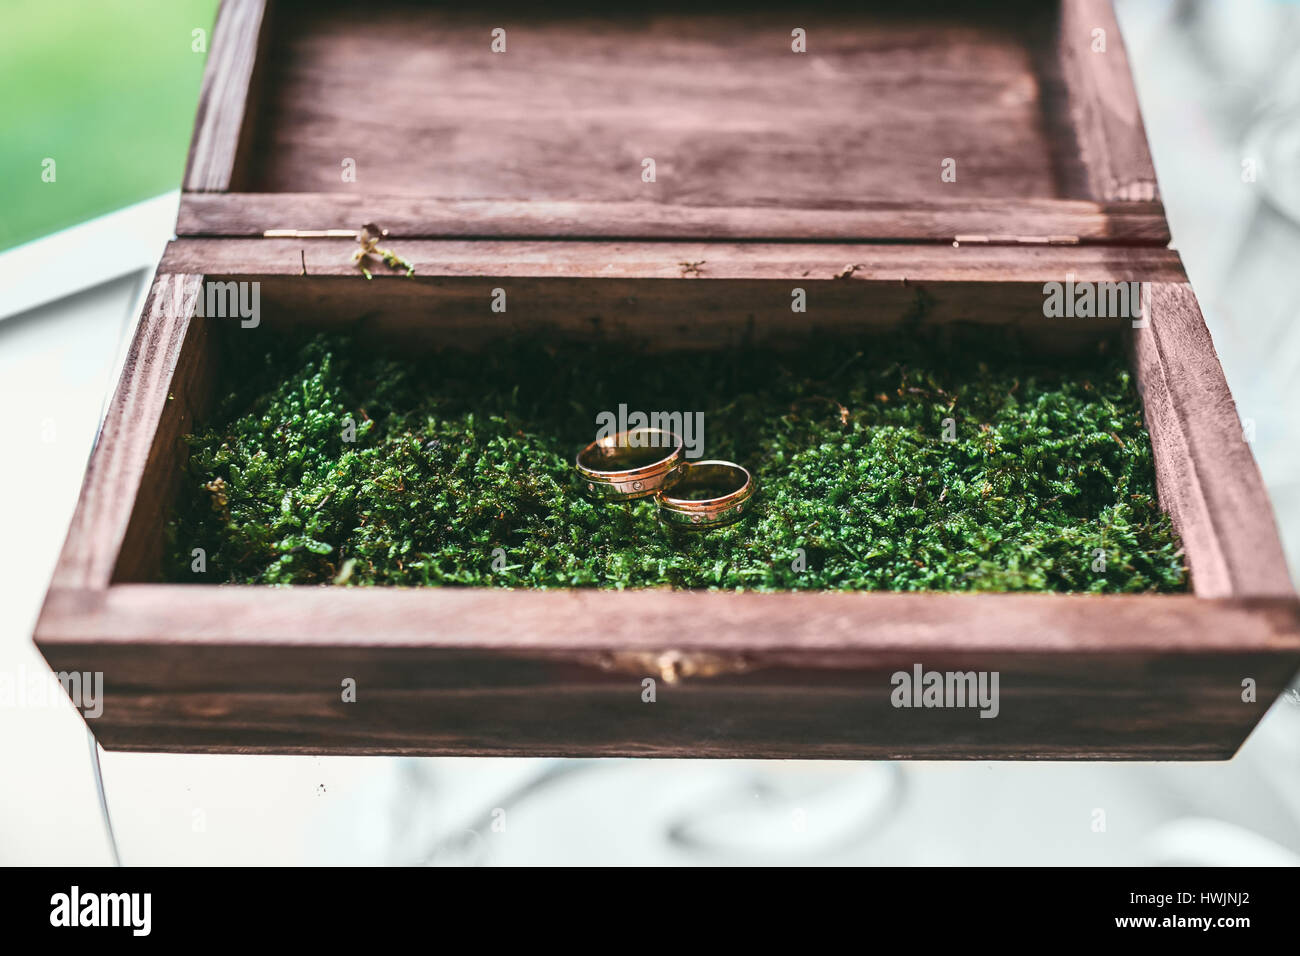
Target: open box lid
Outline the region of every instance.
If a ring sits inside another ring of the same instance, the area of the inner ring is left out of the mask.
[[[179,237],[295,236],[377,222],[399,238],[519,238],[1167,244],[1169,238],[1125,52],[1109,0],[1012,3],[831,4],[755,12],[723,3],[672,4],[622,12],[573,4],[462,9],[398,1],[375,5],[279,0],[224,0],[214,29],[177,229]]]

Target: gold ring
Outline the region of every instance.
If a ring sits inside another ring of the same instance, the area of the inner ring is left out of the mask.
[[[729,461],[710,460],[684,463],[671,486],[671,496],[666,488],[656,496],[660,518],[668,525],[686,530],[704,530],[728,525],[739,520],[748,512],[754,492],[754,485],[751,475],[744,467]]]
[[[593,441],[576,456],[575,467],[587,491],[602,499],[616,501],[632,500],[656,494],[674,479],[683,460],[684,446],[682,439],[672,432],[656,428],[637,428]]]

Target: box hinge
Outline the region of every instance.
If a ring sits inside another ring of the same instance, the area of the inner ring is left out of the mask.
[[[267,229],[262,232],[263,238],[342,238],[357,239],[358,230],[340,229],[310,230],[292,229]]]
[[[1078,245],[1080,241],[1079,237],[1067,235],[1049,236],[989,235],[957,235],[953,241],[953,246],[959,246],[965,244],[1004,245]]]

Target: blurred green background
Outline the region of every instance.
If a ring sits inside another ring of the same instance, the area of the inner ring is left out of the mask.
[[[5,26],[0,32],[0,251],[178,187],[183,173],[206,53],[193,51],[195,29],[203,29],[208,48],[218,0],[3,0]],[[46,157],[55,160],[55,182],[44,182],[41,175]]]

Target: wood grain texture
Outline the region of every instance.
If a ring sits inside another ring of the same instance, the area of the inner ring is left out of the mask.
[[[891,4],[871,9],[817,3],[791,12],[669,3],[623,14],[568,4],[535,11],[516,4],[460,9],[396,2],[370,8],[362,17],[347,3],[278,4],[281,22],[268,58],[267,96],[248,179],[256,191],[335,192],[359,188],[405,195],[553,200],[696,201],[717,205],[792,204],[860,198],[922,198],[947,192],[964,197],[1058,196],[1030,47],[1047,32],[1033,32],[1024,11],[937,9],[929,15]],[[958,157],[960,171],[954,184],[939,181],[943,158]],[[808,30],[808,54],[791,52],[793,25]],[[491,29],[507,30],[507,52],[491,52]],[[356,160],[357,183],[342,181],[342,159]],[[642,182],[642,160],[656,160],[656,182]]]
[[[1110,0],[1060,0],[1060,56],[1078,143],[1091,185],[1091,196],[1100,201],[1157,201],[1158,188],[1122,36]],[[1105,50],[1096,50],[1093,45],[1104,38]]]
[[[134,496],[135,504],[121,542],[112,580],[159,580],[166,543],[164,522],[184,478],[190,449],[184,440],[205,418],[219,390],[220,353],[213,341],[216,323],[195,317],[193,308],[177,314],[182,323],[164,330],[150,330],[150,337],[162,344],[169,333],[183,338],[180,350],[171,369],[167,393]],[[199,275],[175,276],[163,274],[156,281],[165,288],[167,283],[192,285],[201,281]],[[162,354],[170,354],[170,349],[164,347]],[[158,371],[168,374],[166,366]]]
[[[240,19],[247,50],[261,37],[255,84],[247,58],[211,61],[207,85],[226,98],[251,90],[250,102],[230,108],[220,135],[237,137],[218,150],[205,138],[217,174],[187,179],[187,188],[315,195],[313,209],[333,219],[325,194],[382,212],[406,235],[542,235],[550,223],[560,236],[671,237],[674,222],[692,237],[791,238],[949,239],[963,235],[1076,236],[1084,241],[1168,242],[1168,231],[1158,202],[1127,210],[1088,203],[1098,195],[1077,156],[1082,143],[1098,175],[1125,168],[1130,144],[1111,115],[1134,99],[1117,31],[1113,41],[1118,69],[1059,62],[1060,13],[1053,4],[811,5],[796,17],[808,36],[808,53],[792,52],[790,15],[727,5],[660,4],[649,14],[625,11],[615,16],[571,3],[539,13],[514,4],[466,11],[398,1],[365,11],[337,3],[298,4],[280,0],[259,33]],[[198,205],[184,213],[181,235],[247,235],[250,222]],[[507,30],[506,52],[491,51],[491,30]],[[393,201],[400,196],[431,204],[405,212]],[[641,178],[646,158],[655,160],[654,182]],[[956,178],[940,176],[948,160],[956,162]],[[290,219],[275,228],[313,228]]]
[[[354,213],[410,236],[554,236],[563,237],[948,240],[970,236],[1165,244],[1169,240],[1122,44],[1108,0],[1066,0],[1059,5],[881,4],[866,10],[828,3],[800,10],[809,52],[792,53],[788,14],[737,9],[729,4],[659,6],[654,13],[608,16],[572,3],[540,14],[517,5],[467,11],[397,1],[358,15],[350,4],[279,2],[263,15],[264,0],[226,0],[215,30],[184,188],[193,194],[177,229],[180,235],[257,235],[263,229],[353,226]],[[201,193],[254,190],[239,202],[204,204]],[[507,24],[507,52],[491,52],[491,29]],[[1091,53],[1091,29],[1107,30],[1107,53]],[[655,159],[655,181],[642,181],[642,160]],[[939,176],[946,160],[958,163],[954,182]]]
[[[1158,495],[1184,542],[1196,594],[1205,597],[1248,596],[1286,596],[1294,593],[1269,499],[1192,288],[1184,283],[1152,283],[1147,290],[1148,328],[1135,332],[1135,362],[1155,458]]]
[[[1176,281],[1184,277],[1176,252],[1155,248],[937,246],[925,245],[486,241],[394,241],[393,246],[417,265],[416,277],[385,275],[378,265],[374,281],[364,282],[349,259],[354,245],[347,240],[185,240],[172,243],[162,267],[170,272],[198,269],[260,283],[265,329],[306,322],[318,326],[361,325],[364,341],[400,341],[404,348],[436,348],[452,341],[470,348],[514,335],[537,334],[631,342],[651,349],[729,348],[747,344],[775,344],[820,335],[971,323],[1015,338],[1045,355],[1079,354],[1096,348],[1100,339],[1117,338],[1126,324],[1119,320],[1048,320],[1043,317],[1043,284],[1073,274],[1081,281],[1133,281],[1156,274]],[[498,288],[507,294],[507,312],[498,314],[490,308]],[[792,312],[792,291],[803,289],[806,312]]]
[[[464,200],[355,194],[293,193],[190,194],[182,198],[177,231],[180,236],[258,238],[269,230],[356,229],[365,222],[379,222],[395,238],[500,238],[845,241],[901,240],[926,237],[949,241],[977,235],[999,244],[1077,241],[1166,245],[1171,237],[1160,203],[1097,203],[1083,200],[938,198],[926,200],[835,203],[834,208],[738,207],[635,201]]]
[[[104,591],[52,592],[39,625],[38,643],[54,669],[104,672],[104,716],[90,722],[101,743],[113,749],[264,753],[353,753],[905,758],[1223,759],[1232,754],[1266,707],[1241,701],[1241,680],[1253,677],[1263,702],[1281,692],[1300,655],[1300,621],[1294,601],[1210,601],[1174,596],[931,595],[921,594],[741,594],[644,591],[535,592],[118,585]],[[972,709],[898,709],[890,705],[891,674],[918,663],[927,670],[999,671],[1000,712],[984,720]],[[356,680],[357,703],[341,702],[342,681]],[[655,704],[640,700],[646,677],[658,682]]]
[[[1095,354],[1104,339],[1121,349],[1124,320],[1052,321],[1043,318],[1041,284],[988,282],[810,281],[741,280],[669,281],[655,279],[461,278],[406,280],[376,296],[372,283],[341,277],[258,277],[265,316],[261,334],[286,327],[349,328],[365,343],[397,345],[406,352],[435,350],[453,343],[462,348],[480,348],[521,336],[545,336],[558,348],[564,341],[607,342],[645,350],[724,349],[755,345],[796,347],[812,336],[846,336],[904,330],[914,333],[976,325],[984,335],[1029,348],[1045,356]],[[792,289],[802,289],[807,312],[792,312]],[[507,313],[492,312],[497,289],[507,293]]]
[[[107,587],[152,460],[173,463],[170,447],[159,443],[160,422],[173,420],[168,406],[170,390],[177,368],[198,361],[196,355],[181,355],[202,283],[202,276],[157,274],[94,449],[64,547],[55,569],[52,588],[100,588]]]
[[[1173,250],[1152,247],[1062,246],[1014,246],[921,244],[486,240],[393,240],[391,247],[416,266],[415,280],[460,277],[716,280],[723,279],[801,281],[831,280],[848,270],[848,282],[958,281],[1027,282],[1064,281],[1068,273],[1083,281],[1186,281],[1180,258]],[[169,244],[162,265],[172,272],[196,271],[216,275],[300,276],[305,261],[308,276],[358,276],[350,257],[357,244],[349,239],[186,239]],[[393,281],[412,282],[378,265],[373,271],[386,290]],[[697,263],[698,272],[686,268],[686,263]]]
[[[189,191],[225,190],[230,188],[245,132],[253,86],[253,76],[262,46],[260,38],[266,0],[222,0],[212,34],[183,185]]]

